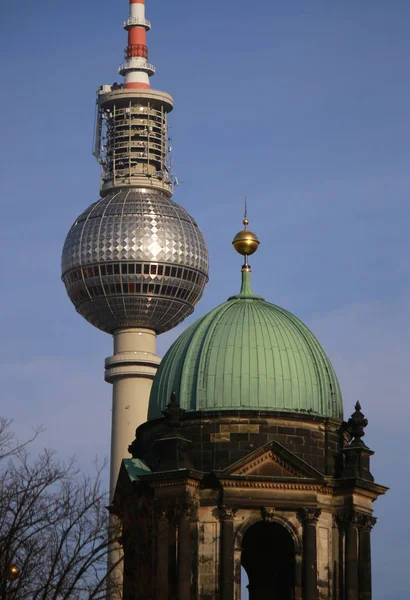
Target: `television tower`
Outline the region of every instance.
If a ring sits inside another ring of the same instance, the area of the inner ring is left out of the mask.
[[[160,360],[156,355],[156,336],[176,326],[191,313],[201,297],[208,278],[208,259],[205,241],[195,221],[185,210],[171,199],[174,183],[169,161],[170,149],[168,144],[167,117],[173,108],[173,99],[168,93],[151,89],[150,80],[156,69],[148,60],[146,37],[151,25],[145,16],[145,0],[130,0],[130,14],[123,27],[128,33],[125,60],[118,69],[124,80],[123,84],[102,85],[97,92],[97,111],[94,153],[102,168],[100,199],[87,208],[75,221],[67,236],[62,253],[62,278],[69,296],[77,311],[94,326],[114,336],[114,353],[105,362],[105,380],[113,385],[110,477],[110,488],[113,493],[122,459],[128,456],[128,446],[134,438],[135,429],[146,420],[151,385]]]

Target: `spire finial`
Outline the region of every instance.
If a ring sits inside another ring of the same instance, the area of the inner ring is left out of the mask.
[[[249,222],[247,214],[247,198],[245,195],[244,202],[244,216],[243,221],[244,229],[236,234],[232,243],[236,251],[245,258],[245,262],[242,268],[243,271],[251,271],[248,261],[248,257],[254,253],[258,248],[260,242],[255,234],[247,229]]]
[[[244,215],[243,222],[245,232],[247,230],[247,226],[249,223],[247,216],[247,197],[245,194],[244,199]]]

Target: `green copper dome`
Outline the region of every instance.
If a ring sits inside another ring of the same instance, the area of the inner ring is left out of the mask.
[[[249,271],[243,271],[241,292],[214,309],[186,329],[170,348],[161,362],[154,380],[150,398],[148,419],[161,417],[172,392],[176,392],[181,407],[188,411],[227,410],[268,410],[286,412],[290,411],[343,419],[342,397],[336,375],[330,362],[314,335],[301,321],[285,310],[268,302],[252,293]]]

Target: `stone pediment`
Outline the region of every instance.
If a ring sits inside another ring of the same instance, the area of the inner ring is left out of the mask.
[[[269,442],[230,466],[223,471],[223,475],[267,477],[282,478],[323,479],[323,475],[318,471],[277,442]]]

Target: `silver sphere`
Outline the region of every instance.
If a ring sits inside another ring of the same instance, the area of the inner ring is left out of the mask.
[[[119,329],[129,327],[149,328],[161,333],[174,327],[190,314],[201,297],[208,278],[208,257],[206,243],[196,223],[185,210],[160,191],[145,189],[122,189],[106,196],[90,206],[78,217],[67,235],[62,254],[62,278],[68,294],[76,309],[85,319],[103,331],[111,333]]]

